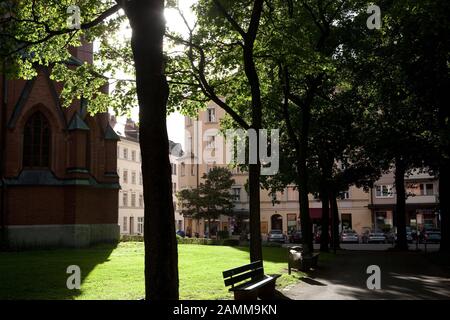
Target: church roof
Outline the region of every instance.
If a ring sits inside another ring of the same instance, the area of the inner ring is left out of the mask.
[[[73,116],[68,128],[69,131],[76,130],[90,130],[86,123],[82,120],[78,112],[75,112],[74,116]]]

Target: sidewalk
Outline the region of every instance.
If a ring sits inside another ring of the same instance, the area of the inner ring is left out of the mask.
[[[288,298],[296,300],[306,300],[311,299],[315,300],[358,299],[450,299],[450,273],[438,266],[430,263],[423,253],[408,252],[404,253],[372,251],[372,252],[341,250],[332,261],[319,262],[319,269],[310,272],[309,277],[304,279],[298,284],[287,287],[280,292]],[[381,270],[381,290],[367,290],[366,282],[370,274],[365,273],[368,265],[378,265]]]

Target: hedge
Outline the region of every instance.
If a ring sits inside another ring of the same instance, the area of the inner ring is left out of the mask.
[[[222,239],[222,240],[202,238],[190,238],[186,237],[184,238],[176,234],[177,242],[180,244],[186,244],[207,245],[211,245],[234,246],[249,246],[249,241],[242,241],[242,242],[237,239]],[[129,241],[138,242],[143,242],[144,240],[142,235],[122,235],[120,241],[125,242]],[[282,243],[262,242],[262,246],[267,247],[281,247]]]

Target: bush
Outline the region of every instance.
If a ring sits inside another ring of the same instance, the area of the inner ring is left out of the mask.
[[[227,231],[218,231],[218,234],[217,235],[219,239],[228,239],[229,237],[229,232]]]
[[[238,239],[225,239],[223,240],[222,241],[222,245],[227,246],[239,246],[240,242]]]
[[[213,245],[234,246],[238,246],[240,243],[240,241],[236,239],[229,239],[219,240],[203,238],[177,238],[177,242],[180,244],[186,244],[207,245]]]
[[[181,244],[190,244],[207,245],[211,245],[215,244],[215,240],[211,239],[201,238],[177,238],[178,243]]]
[[[123,242],[127,242],[131,241],[136,242],[142,242],[144,241],[144,237],[141,235],[121,235],[120,241]]]

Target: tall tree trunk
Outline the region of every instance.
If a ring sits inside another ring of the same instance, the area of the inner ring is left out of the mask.
[[[6,182],[4,178],[5,172],[5,164],[6,154],[5,150],[6,140],[6,127],[7,123],[6,118],[7,114],[6,111],[7,107],[8,85],[8,80],[6,76],[6,61],[4,61],[2,67],[2,86],[1,90],[3,91],[3,98],[1,102],[0,125],[1,130],[0,135],[0,202],[0,250],[6,249],[7,247],[6,215],[7,210],[6,201]]]
[[[262,254],[261,234],[260,219],[260,169],[259,164],[255,165],[251,164],[249,167],[249,198],[250,232],[250,258],[251,262],[258,261],[263,259]]]
[[[432,86],[435,90],[435,103],[438,107],[438,125],[440,146],[439,173],[439,207],[441,223],[441,234],[440,251],[450,253],[450,119],[450,109],[448,105],[450,80],[448,73],[448,62],[447,55],[441,55],[439,59],[434,59],[438,67],[434,69],[439,71],[436,76],[438,80]],[[440,41],[444,39],[441,34]]]
[[[329,223],[330,221],[329,216],[330,212],[329,203],[330,203],[329,194],[328,190],[323,185],[321,194],[322,210],[321,228],[320,247],[320,251],[324,252],[328,252],[329,250]]]
[[[406,200],[405,181],[404,177],[405,175],[406,167],[403,159],[398,155],[395,160],[395,178],[396,198],[395,217],[397,232],[397,239],[396,248],[400,250],[408,250],[408,245],[406,235]]]
[[[439,200],[440,214],[441,234],[440,251],[450,253],[450,165],[447,159],[443,159],[448,163],[442,163],[440,167],[439,182]]]
[[[211,220],[209,217],[208,222],[208,237],[206,238],[211,238]]]
[[[337,203],[337,193],[334,189],[330,194],[330,200],[332,215],[332,241],[333,249],[334,251],[340,248],[339,226],[340,221],[339,220],[339,211]]]
[[[307,164],[308,142],[310,119],[311,115],[310,112],[309,105],[305,104],[302,110],[302,123],[300,141],[300,147],[297,168],[299,184],[299,193],[300,215],[303,249],[304,254],[308,255],[312,253],[314,249],[313,244],[312,228],[309,209],[308,186],[308,171]]]
[[[262,127],[262,106],[259,77],[257,72],[253,54],[254,44],[256,37],[262,10],[263,4],[263,0],[255,0],[251,20],[254,24],[255,28],[250,27],[244,42],[243,55],[245,73],[250,85],[252,101],[252,109],[251,113],[252,121],[251,129],[256,130],[256,146],[249,151],[256,150],[257,164],[249,164],[249,193],[250,199],[249,203],[250,225],[250,260],[253,261],[263,260],[261,239],[260,212],[260,183],[261,165],[259,157],[259,131]]]
[[[139,104],[139,127],[142,162],[143,188],[145,204],[144,214],[145,272],[145,281],[146,299],[155,300],[175,300],[179,298],[178,283],[178,271],[177,243],[175,233],[175,222],[172,196],[171,169],[168,151],[169,149],[166,122],[166,106],[169,90],[164,71],[163,44],[163,37],[165,32],[164,7],[164,0],[140,0],[124,2],[124,8],[132,29],[132,35],[131,44],[134,58],[136,74],[136,85]]]

